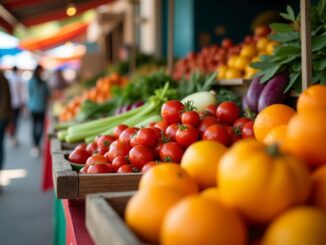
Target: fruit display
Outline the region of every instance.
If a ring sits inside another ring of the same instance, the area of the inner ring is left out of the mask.
[[[74,119],[78,113],[83,102],[87,100],[98,103],[103,103],[111,97],[111,90],[113,86],[123,86],[127,83],[126,79],[117,74],[112,74],[112,75],[100,78],[96,81],[96,86],[85,92],[83,94],[72,99],[63,110],[59,113],[59,121],[64,122],[69,121]]]

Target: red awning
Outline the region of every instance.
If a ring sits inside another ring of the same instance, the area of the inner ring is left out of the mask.
[[[86,33],[86,32],[88,25],[87,23],[76,22],[68,25],[62,28],[56,33],[50,36],[43,38],[37,38],[25,40],[22,40],[19,45],[22,49],[26,49],[32,51],[49,49],[64,43],[68,41],[71,41],[77,38]]]

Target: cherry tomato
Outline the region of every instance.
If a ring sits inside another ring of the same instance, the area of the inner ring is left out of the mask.
[[[127,156],[121,155],[116,157],[115,157],[112,162],[112,165],[115,172],[117,172],[117,171],[121,166],[130,164],[130,163]]]
[[[153,129],[149,128],[142,128],[140,129],[139,129],[135,137],[138,144],[143,145],[148,147],[152,147],[156,144],[157,140],[158,140],[157,135]]]
[[[101,136],[100,136],[96,142],[99,149],[100,148],[109,148],[110,144],[117,139],[114,136],[110,135],[103,135]]]
[[[83,143],[78,145],[75,147],[75,151],[77,149],[81,149],[86,150],[87,144]]]
[[[157,163],[159,162],[153,161],[147,163],[142,167],[141,172],[143,173],[147,172],[149,169],[159,164]]]
[[[166,129],[169,125],[170,124],[166,121],[162,121],[158,122],[153,126],[160,129],[162,133],[163,131],[163,134],[166,130]]]
[[[233,124],[233,126],[240,129],[241,131],[244,125],[245,124],[250,121],[252,120],[250,119],[245,117],[241,117],[237,119]]]
[[[229,48],[233,46],[234,44],[232,40],[228,38],[224,38],[221,43],[221,47],[225,48]]]
[[[232,125],[239,116],[240,112],[240,108],[233,102],[222,102],[217,108],[216,112],[216,116],[219,122],[220,122],[224,124],[228,124]]]
[[[208,116],[204,118],[200,123],[198,127],[198,129],[201,135],[204,133],[209,126],[213,125],[218,123],[216,117],[210,116]]]
[[[181,121],[181,116],[182,110],[183,112],[185,108],[184,106],[180,101],[176,100],[170,100],[163,104],[163,105],[161,109],[161,115],[163,119],[164,120],[171,124],[174,123],[180,123]]]
[[[133,171],[133,169],[131,165],[124,165],[120,167],[117,171],[117,173],[132,173]]]
[[[156,159],[160,159],[160,151],[163,145],[163,144],[160,140],[156,145],[154,149],[154,155]]]
[[[156,127],[152,126],[148,128],[152,128],[150,129],[154,130],[155,134],[156,134],[156,138],[159,139],[162,137],[162,133],[160,129]]]
[[[234,143],[242,138],[241,135],[241,129],[239,127],[235,127],[227,126],[226,128],[229,134],[230,138],[230,143],[231,145],[234,144]]]
[[[250,121],[248,122],[243,126],[242,131],[242,138],[255,138],[253,127],[254,123],[253,121]]]
[[[214,104],[207,106],[204,111],[206,112],[211,116],[216,116],[217,105],[212,105]]]
[[[130,139],[130,146],[133,147],[139,144],[136,137],[136,134],[133,134]]]
[[[79,172],[79,173],[84,174],[86,174],[89,167],[89,166],[86,165],[80,169]]]
[[[181,145],[175,142],[170,142],[163,144],[163,145],[160,151],[160,157],[162,161],[170,162],[174,162],[178,163],[180,162],[183,155],[184,151]]]
[[[175,137],[178,129],[178,124],[172,124],[168,126],[165,132],[165,134],[171,141],[175,141]]]
[[[138,130],[139,129],[135,127],[131,127],[126,129],[120,134],[119,139],[121,142],[126,144],[130,144],[130,142],[131,136],[135,134]]]
[[[102,155],[104,155],[107,151],[108,153],[109,147],[99,147],[98,149],[97,147],[96,153]]]
[[[95,142],[91,142],[93,143],[89,143],[86,148],[87,151],[91,154],[93,154],[97,152],[97,143]]]
[[[81,164],[85,164],[87,160],[91,155],[89,152],[84,149],[75,149],[69,154],[68,159],[70,161],[74,163]]]
[[[108,159],[102,155],[98,154],[94,154],[88,158],[86,162],[86,165],[103,164],[108,163]]]
[[[117,126],[114,128],[113,136],[117,139],[118,139],[120,135],[124,130],[128,128],[128,126],[123,124],[121,124]]]
[[[131,164],[135,167],[140,169],[148,162],[152,161],[154,158],[152,151],[147,147],[143,145],[137,145],[130,150],[129,155],[129,160]]]
[[[210,116],[211,116],[210,113],[209,113],[206,111],[201,111],[203,112],[199,112],[200,121],[201,119],[202,121],[205,117]]]
[[[186,147],[197,141],[199,134],[198,129],[194,127],[191,125],[180,125],[176,133],[176,142],[185,147]]]
[[[87,170],[88,175],[89,174],[106,173],[111,173],[113,172],[113,168],[112,168],[111,164],[96,164],[94,165],[90,165]]]
[[[154,127],[156,123],[157,122],[153,122],[149,123],[148,127]]]
[[[127,156],[131,148],[129,144],[122,143],[121,141],[117,140],[110,145],[109,151],[105,154],[105,157],[111,162],[112,162],[114,158],[120,155]]]
[[[181,120],[182,124],[187,124],[191,125],[195,127],[199,124],[200,120],[199,114],[195,111],[185,111],[187,112],[182,113]]]
[[[226,146],[230,144],[230,137],[228,132],[226,128],[217,124],[213,125],[212,125],[207,128],[203,135],[203,140],[211,140],[219,142]]]

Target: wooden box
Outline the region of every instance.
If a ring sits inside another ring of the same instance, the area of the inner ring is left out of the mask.
[[[126,224],[123,219],[125,208],[127,203],[130,198],[135,192],[119,192],[115,193],[103,193],[88,195],[86,201],[86,226],[95,244],[100,245],[104,245],[108,244],[115,245],[140,245],[149,244],[140,240],[130,229]]]
[[[72,150],[80,143],[73,143],[61,142],[55,135],[54,137],[50,137],[51,153],[51,154],[55,153],[59,153],[65,150]]]
[[[58,199],[73,199],[84,198],[87,194],[103,192],[116,192],[137,190],[139,181],[143,173],[116,173],[94,174],[80,174],[72,169],[70,162],[65,158],[65,153],[69,152],[63,152],[53,153],[52,156],[52,164],[53,180],[55,192]]]

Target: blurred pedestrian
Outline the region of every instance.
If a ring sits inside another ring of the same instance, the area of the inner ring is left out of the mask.
[[[28,92],[29,96],[28,107],[31,113],[32,119],[32,127],[33,147],[30,154],[34,157],[38,157],[40,154],[40,143],[43,133],[45,116],[47,108],[47,103],[49,96],[49,90],[48,86],[46,82],[42,77],[44,71],[42,66],[38,65],[35,69],[32,77],[28,84]]]
[[[15,65],[8,77],[10,87],[11,97],[11,105],[13,109],[13,117],[11,126],[10,131],[10,142],[13,147],[16,147],[18,143],[16,136],[17,129],[19,117],[22,107],[23,109],[24,98],[23,83],[19,73],[18,69]]]
[[[4,158],[4,142],[5,130],[8,124],[12,117],[11,98],[9,85],[7,80],[3,74],[1,70],[0,72],[0,173],[1,171],[3,166]],[[1,182],[0,184],[0,192],[1,190]]]

